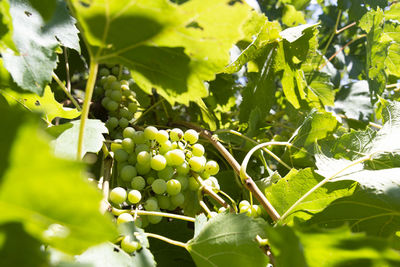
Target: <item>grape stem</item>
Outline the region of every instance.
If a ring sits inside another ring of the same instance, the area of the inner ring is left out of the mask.
[[[68,89],[62,82],[57,75],[53,72],[52,75],[53,78],[62,89],[67,96],[71,101],[76,108],[80,111],[82,110],[79,104],[78,103],[72,95]]]
[[[108,202],[109,191],[110,185],[110,172],[112,168],[112,163],[113,163],[112,159],[108,158],[106,160],[106,158],[102,161],[102,165],[103,181],[102,186],[103,198],[101,204],[100,210],[103,214],[104,213],[109,209],[110,205]]]
[[[90,64],[88,81],[87,81],[85,93],[85,97],[82,109],[80,125],[78,142],[77,155],[77,160],[81,160],[83,156],[83,151],[84,133],[86,121],[88,117],[90,106],[91,99],[93,94],[98,68],[98,63],[94,61],[91,61]]]
[[[156,234],[152,233],[142,233],[147,236],[145,237],[150,237],[158,239],[170,244],[173,245],[181,247],[187,249],[187,244],[179,241],[173,240],[169,238]],[[141,233],[135,233],[135,234],[139,235]]]
[[[200,133],[200,135],[210,141],[213,145],[229,163],[235,172],[236,174],[240,175],[241,166],[239,164],[236,160],[222,144],[218,141],[217,137],[213,135],[211,131],[207,130],[195,125],[185,122],[180,122],[176,124],[182,125],[186,127],[194,129]],[[274,221],[279,220],[280,216],[276,210],[257,186],[251,177],[247,175],[245,179],[242,179],[242,181],[247,190],[248,190],[256,197],[259,202]]]
[[[195,218],[187,216],[177,214],[160,212],[156,211],[150,211],[138,210],[134,210],[130,212],[131,214],[144,215],[158,216],[162,217],[166,217],[176,219],[183,220],[191,222],[195,222]]]

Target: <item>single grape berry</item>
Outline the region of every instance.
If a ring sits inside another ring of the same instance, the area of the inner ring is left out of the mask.
[[[123,162],[128,160],[129,155],[126,151],[122,149],[119,149],[114,152],[114,157],[117,162]]]
[[[126,127],[123,131],[123,137],[125,138],[129,138],[133,139],[133,138],[135,134],[135,129],[131,127]]]
[[[166,184],[165,180],[161,179],[156,179],[151,185],[153,192],[160,195],[164,193],[165,192],[167,188],[167,184]]]
[[[121,204],[125,201],[127,197],[127,193],[125,189],[121,187],[115,187],[117,188],[113,188],[110,193],[109,198],[111,201],[112,202],[116,204]]]
[[[167,163],[167,161],[165,157],[161,155],[156,155],[152,158],[151,159],[151,168],[157,171],[161,171],[162,170],[166,167]]]
[[[172,166],[177,166],[182,164],[185,160],[185,155],[183,151],[179,149],[175,149],[169,152],[169,160]]]
[[[130,254],[136,251],[141,248],[141,246],[139,242],[133,240],[131,236],[128,235],[124,237],[121,242],[121,247],[126,253]]]
[[[159,153],[161,154],[165,154],[171,150],[172,150],[172,142],[171,144],[170,140],[168,140],[162,143],[160,143]]]
[[[143,175],[148,174],[150,172],[151,168],[150,163],[146,164],[141,164],[137,163],[135,166],[137,170],[138,174]]]
[[[192,153],[194,156],[198,156],[199,157],[204,155],[205,150],[203,145],[199,144],[194,144],[192,147]]]
[[[119,105],[116,101],[110,99],[110,101],[108,102],[106,107],[105,108],[110,111],[116,111],[118,109]]]
[[[206,160],[204,156],[200,157],[194,156],[189,159],[189,164],[191,169],[196,172],[200,172],[204,169],[206,164]]]
[[[168,194],[172,196],[177,194],[180,193],[181,189],[181,184],[178,180],[174,179],[172,179],[167,182],[167,187],[166,189]]]
[[[128,182],[132,180],[133,178],[137,176],[137,171],[135,167],[130,165],[123,166],[120,172],[120,176],[122,180]]]
[[[140,191],[136,190],[130,190],[128,194],[128,201],[133,204],[135,204],[139,203],[142,197]]]
[[[146,141],[146,137],[145,139],[144,132],[142,131],[136,131],[134,134],[133,139],[136,145],[137,144],[144,144]]]
[[[183,137],[188,143],[193,144],[197,142],[199,137],[198,133],[195,130],[191,129],[190,129],[185,132]]]
[[[118,126],[119,122],[119,120],[115,117],[110,117],[106,122],[105,124],[108,129],[110,130],[114,129]]]
[[[122,98],[122,94],[121,92],[117,90],[113,90],[112,92],[111,90],[110,98],[114,101],[119,103],[120,101],[121,103]]]
[[[142,151],[137,154],[137,161],[139,164],[143,164],[144,165],[150,163],[151,159],[151,156],[149,152],[145,151]]]
[[[129,123],[128,119],[127,119],[123,117],[121,118],[120,118],[119,122],[119,126],[124,129],[125,128],[129,125]]]
[[[178,194],[171,196],[170,200],[172,204],[176,206],[180,206],[183,205],[184,201],[184,195],[182,193],[178,193]]]
[[[164,130],[159,130],[156,134],[155,139],[157,142],[161,144],[162,143],[166,142],[169,138],[168,132]]]
[[[185,162],[180,165],[176,167],[176,170],[178,174],[180,174],[184,175],[189,173],[190,171],[190,165],[189,167],[188,163]]]
[[[125,138],[123,139],[121,144],[124,150],[129,153],[132,153],[134,149],[134,143],[132,139],[130,138]]]
[[[159,179],[160,178],[165,180],[168,180],[172,178],[174,174],[174,169],[172,167],[168,166],[163,169],[164,170],[158,171],[157,175]]]
[[[119,224],[134,221],[134,219],[132,215],[128,213],[124,213],[120,214],[117,218],[117,224]]]
[[[128,104],[128,110],[133,113],[135,113],[137,110],[137,104],[134,102],[132,102]]]
[[[175,128],[170,131],[170,137],[171,141],[178,141],[182,139],[184,134],[182,130],[178,128]]]
[[[167,209],[169,208],[171,204],[170,199],[168,196],[162,195],[158,195],[157,198],[159,206],[162,209]]]
[[[156,127],[152,126],[147,126],[149,127],[146,127],[144,131],[144,135],[147,140],[154,140],[157,134],[158,130]]]
[[[199,184],[195,178],[191,176],[188,180],[189,184],[189,188],[191,191],[195,191],[199,189],[200,185]]]
[[[158,208],[158,202],[156,198],[155,197],[151,197],[149,198],[148,198],[144,204],[144,206],[145,210],[150,211],[154,211],[158,210],[159,206]]]
[[[146,185],[146,182],[142,176],[137,176],[133,178],[131,182],[131,186],[132,188],[140,191],[141,190],[143,190]]]
[[[148,221],[152,224],[157,224],[161,222],[163,217],[159,216],[149,215],[148,217]]]

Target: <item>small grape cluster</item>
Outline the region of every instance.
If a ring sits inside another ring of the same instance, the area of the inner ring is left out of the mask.
[[[116,139],[122,139],[122,132],[132,121],[137,110],[138,106],[135,92],[130,89],[133,83],[133,79],[129,79],[129,74],[128,70],[124,70],[119,74],[121,66],[110,66],[112,71],[106,67],[101,68],[99,72],[100,79],[98,83],[99,85],[95,90],[104,92],[104,97],[101,101],[102,106],[109,111],[109,117],[105,124],[109,131],[111,138]],[[127,80],[123,79],[122,78],[127,78]],[[121,77],[119,81],[118,77]]]
[[[200,135],[194,130],[190,129],[185,132],[177,128],[170,130],[159,130],[155,127],[149,126],[142,131],[137,131],[131,127],[126,127],[123,131],[123,140],[114,143],[110,146],[117,164],[119,186],[111,190],[109,197],[110,201],[114,206],[113,212],[117,217],[117,223],[121,223],[134,220],[138,227],[146,227],[149,223],[156,224],[161,221],[162,217],[153,215],[145,216],[138,216],[134,219],[130,210],[136,209],[148,211],[159,211],[163,210],[172,211],[184,207],[186,193],[196,194],[200,186],[199,181],[206,185],[219,189],[218,180],[213,176],[219,172],[219,164],[215,161],[206,159],[204,146],[197,142]],[[129,210],[122,210],[118,208],[128,204]]]

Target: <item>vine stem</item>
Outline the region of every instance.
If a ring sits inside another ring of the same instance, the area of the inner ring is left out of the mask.
[[[281,217],[278,222],[281,222],[288,217],[288,216],[293,210],[296,207],[304,200],[319,188],[341,173],[346,170],[356,165],[371,159],[371,155],[368,155],[357,160],[348,165],[334,174],[324,179],[316,185],[306,193],[293,204]]]
[[[164,217],[182,220],[190,222],[195,222],[195,218],[187,216],[177,214],[161,212],[153,211],[135,210],[134,210],[130,212],[131,214],[144,215],[148,215],[155,216]]]
[[[324,56],[326,52],[329,47],[329,46],[332,41],[334,37],[337,33],[337,28],[339,24],[342,13],[342,11],[340,8],[339,10],[336,21],[334,29],[332,33],[327,42],[327,43],[322,51],[323,51],[322,53]]]
[[[76,108],[80,111],[82,110],[80,106],[73,96],[72,95],[68,89],[62,82],[57,75],[53,72],[52,75],[53,78],[62,89],[67,96],[71,101]]]
[[[239,164],[236,160],[222,144],[218,140],[216,136],[215,136],[209,131],[197,126],[184,122],[178,123],[179,124],[196,130],[200,132],[200,135],[210,141],[213,145],[221,154],[228,162],[231,166],[236,174],[240,175],[240,170],[241,168]],[[246,189],[250,191],[256,198],[273,220],[277,221],[280,217],[276,210],[257,186],[251,177],[247,175],[246,179],[242,180]]]
[[[156,234],[152,233],[142,233],[148,237],[150,237],[158,239],[168,243],[172,245],[178,246],[183,248],[187,249],[187,244],[179,241],[173,240],[169,238]],[[140,234],[138,233],[137,233],[138,235]]]
[[[98,64],[97,62],[92,60],[90,63],[89,74],[85,92],[86,92],[82,110],[78,141],[77,156],[77,160],[81,160],[83,156],[82,154],[84,137],[85,124],[88,117],[90,106],[90,104],[93,93],[96,80],[98,68]]]

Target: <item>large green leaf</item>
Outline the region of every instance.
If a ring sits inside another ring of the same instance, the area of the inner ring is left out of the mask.
[[[73,0],[72,5],[83,30],[83,34],[88,41],[90,53],[94,61],[105,62],[121,63],[130,68],[133,77],[138,85],[149,94],[154,88],[172,104],[176,102],[187,104],[191,101],[204,97],[208,94],[204,81],[214,79],[216,73],[221,72],[229,62],[229,51],[234,44],[242,38],[241,27],[250,15],[250,9],[247,5],[236,2],[231,5],[229,0],[191,0],[179,5],[173,4],[167,0],[145,1],[135,1],[131,0],[117,1],[101,0],[83,3],[77,0]]]
[[[0,52],[8,48],[13,50],[17,52],[17,48],[16,48],[12,38],[13,28],[12,23],[12,19],[9,10],[9,4],[8,0],[4,0],[0,2]]]
[[[77,121],[72,121],[66,124],[72,124],[72,127],[67,129],[57,137],[57,139],[52,142],[56,156],[72,159],[75,159],[77,155],[78,140],[81,120],[75,120]],[[108,133],[108,129],[105,127],[104,123],[99,120],[90,119],[86,121],[83,140],[82,154],[84,155],[88,152],[92,152],[97,153],[101,148],[105,139],[102,134]]]
[[[260,266],[265,267],[269,260],[259,247],[258,243],[255,240],[256,235],[260,235],[261,237],[265,237],[265,223],[261,220],[255,220],[250,218],[243,214],[219,214],[211,219],[205,224],[197,235],[187,243],[187,249],[192,256],[197,266],[239,266]]]
[[[385,239],[370,237],[360,234],[351,233],[348,228],[344,227],[330,230],[314,229],[294,229],[287,226],[280,226],[273,228],[268,228],[268,238],[271,248],[273,254],[277,254],[276,261],[276,266],[280,267],[303,266],[317,267],[322,266],[397,266],[400,264],[400,257],[398,253],[390,248],[389,242]]]
[[[53,120],[56,117],[68,119],[73,119],[79,116],[80,112],[76,109],[66,108],[55,100],[54,95],[49,86],[46,86],[43,96],[41,97],[33,93],[20,93],[16,91],[10,90],[4,90],[0,89],[0,93],[8,100],[9,104],[21,105],[29,110],[41,113],[43,113],[43,118],[50,126]]]
[[[320,182],[323,178],[309,168],[300,170],[292,169],[284,178],[280,179],[277,183],[270,186],[265,189],[265,194],[267,198],[278,212],[281,215],[287,211],[298,199]],[[318,189],[308,197],[294,209],[292,213],[287,217],[286,221],[291,222],[294,217],[305,219],[309,219],[314,214],[321,211],[325,208],[332,202],[337,199],[352,194],[354,187],[351,186],[353,182],[342,182],[335,184],[328,184]]]
[[[306,24],[306,21],[303,12],[299,11],[297,11],[295,7],[292,5],[285,5],[283,11],[282,22],[286,25],[290,27],[296,26],[300,24]]]
[[[400,14],[400,3],[393,3],[390,5],[390,9],[386,10],[385,13],[385,19],[388,19],[399,20]]]
[[[384,15],[382,10],[378,9],[379,10],[372,10],[365,14],[360,21],[360,26],[367,34],[367,43],[366,47],[367,51],[367,66],[366,66],[369,88],[373,96],[372,100],[374,103],[377,99],[376,95],[381,95],[385,88],[387,79],[385,69],[385,62],[387,55],[390,42],[390,38],[384,38],[383,31],[384,19]]]
[[[52,20],[46,24],[38,11],[31,6],[28,0],[12,0],[10,3],[10,13],[12,17],[13,29],[13,39],[18,49],[18,53],[9,50],[1,52],[4,61],[4,65],[10,73],[15,81],[20,87],[38,94],[42,96],[45,85],[51,81],[53,69],[57,66],[57,56],[55,50],[59,45],[56,36],[63,45],[79,49],[79,44],[77,35],[77,31],[74,25],[74,20],[69,15],[64,1],[58,0],[55,14]]]
[[[4,223],[13,221],[22,223],[27,232],[43,242],[61,250],[72,253],[79,253],[88,248],[89,246],[115,238],[116,230],[111,220],[100,213],[99,208],[102,197],[99,191],[82,178],[84,169],[82,165],[75,162],[58,159],[51,154],[49,145],[44,137],[44,133],[39,131],[37,119],[32,117],[30,113],[19,111],[14,108],[8,108],[0,107],[0,123],[7,126],[2,129],[1,148],[0,175],[0,222]]]
[[[41,248],[41,243],[36,239],[26,233],[21,224],[15,223],[9,223],[7,224],[0,225],[0,266],[18,266],[22,267],[37,266],[47,266],[48,259],[48,255]],[[22,258],[19,252],[20,252],[22,244],[24,248],[24,255]]]

